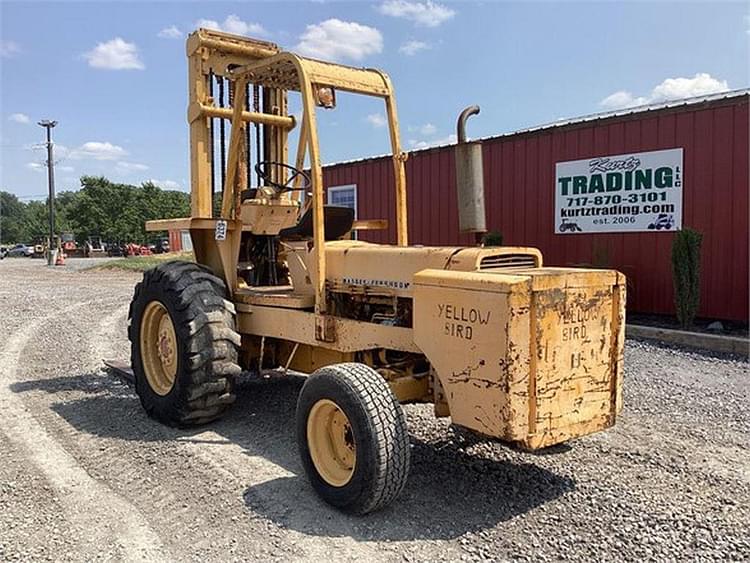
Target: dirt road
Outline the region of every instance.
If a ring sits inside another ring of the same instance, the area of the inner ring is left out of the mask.
[[[498,445],[470,441],[433,418],[427,406],[406,407],[412,438],[412,471],[405,492],[396,504],[381,512],[362,518],[345,516],[317,500],[302,474],[291,425],[301,378],[245,378],[232,412],[222,421],[192,432],[165,428],[145,416],[132,389],[102,368],[102,358],[129,358],[125,316],[137,274],[49,269],[37,260],[7,259],[0,264],[0,560],[356,560],[371,561],[493,559],[563,560],[721,558],[750,559],[750,387],[747,362],[628,342],[626,356],[625,410],[615,429],[539,455],[523,454]]]

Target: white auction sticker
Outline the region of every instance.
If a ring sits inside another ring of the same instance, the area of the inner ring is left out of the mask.
[[[215,227],[215,240],[222,241],[226,240],[227,228],[227,222],[224,220],[218,220]]]

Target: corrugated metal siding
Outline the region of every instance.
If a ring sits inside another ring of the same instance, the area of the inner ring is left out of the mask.
[[[674,313],[670,255],[673,233],[646,233],[554,235],[554,168],[556,162],[607,155],[682,147],[684,151],[683,225],[704,233],[700,316],[748,321],[748,216],[749,202],[748,151],[748,95],[734,98],[648,112],[485,140],[483,147],[488,228],[503,232],[505,244],[539,247],[548,265],[604,265],[621,270],[629,277],[629,309],[635,312]],[[470,236],[458,234],[453,149],[443,148],[413,153],[407,162],[409,233],[411,245],[473,244]],[[394,191],[390,159],[380,158],[328,167],[324,170],[325,185],[358,184],[359,219],[389,219],[389,231],[361,233],[361,239],[377,242],[395,242]]]

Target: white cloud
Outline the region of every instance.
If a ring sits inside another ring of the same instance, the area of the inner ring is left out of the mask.
[[[268,35],[268,33],[260,24],[252,22],[248,22],[241,20],[237,15],[229,14],[222,24],[215,20],[205,19],[201,19],[196,22],[195,26],[201,28],[211,29],[228,33],[247,36],[250,35]]]
[[[66,165],[62,165],[60,166],[56,166],[56,170],[64,172],[72,172],[75,170],[74,167]]]
[[[698,73],[692,78],[668,78],[654,88],[651,98],[655,100],[677,99],[682,98],[705,95],[729,90],[727,81],[715,79],[707,73]]]
[[[346,22],[334,18],[312,25],[308,25],[305,31],[300,37],[296,50],[302,54],[317,58],[338,60],[347,59],[358,61],[369,55],[380,53],[383,48],[383,39],[381,33],[377,29],[354,22]]]
[[[388,123],[384,115],[380,113],[375,114],[369,114],[366,118],[369,124],[376,128],[381,128],[383,127]]]
[[[27,167],[36,170],[38,170],[45,169],[47,165],[39,162],[28,162],[26,165]]]
[[[425,148],[443,145],[454,144],[457,142],[457,138],[456,134],[451,134],[447,136],[442,138],[427,141],[423,140],[409,140],[410,146],[414,149],[423,149]]]
[[[606,108],[612,108],[610,109],[618,108],[631,107],[645,104],[649,101],[644,97],[635,97],[632,93],[622,90],[613,93],[601,100],[600,105]]]
[[[30,118],[26,114],[20,113],[14,113],[9,116],[9,120],[14,122],[23,124],[27,124],[30,122]]]
[[[408,56],[412,56],[421,51],[430,49],[431,45],[425,42],[417,40],[410,40],[402,44],[399,48],[399,52]]]
[[[5,58],[10,58],[17,54],[21,52],[21,48],[16,42],[9,40],[0,40],[0,57]]]
[[[139,57],[137,46],[133,43],[129,43],[118,37],[109,41],[102,43],[98,43],[94,49],[83,54],[89,65],[94,68],[114,70],[125,70],[134,69],[141,70],[146,67],[142,62]]]
[[[613,93],[603,99],[599,104],[605,108],[612,109],[631,107],[669,100],[680,99],[711,94],[729,90],[727,81],[714,78],[709,73],[697,73],[693,78],[680,77],[676,78],[668,78],[653,88],[650,94],[643,96],[636,96],[630,92],[622,90]]]
[[[119,161],[116,165],[117,168],[124,172],[129,172],[144,171],[149,169],[149,166],[139,163],[127,162],[123,161]]]
[[[403,0],[386,0],[379,7],[379,11],[385,15],[407,19],[412,21],[419,25],[429,27],[436,27],[455,16],[455,11],[443,5],[428,0],[424,2]]]
[[[73,159],[115,160],[128,155],[127,151],[121,147],[108,142],[90,141],[71,151],[68,156]]]
[[[157,36],[160,38],[171,39],[179,39],[183,37],[183,33],[174,25],[165,28],[158,32]]]
[[[70,149],[66,146],[61,144],[53,143],[54,149],[54,157],[57,159],[64,159],[70,157],[71,153]],[[46,143],[41,143],[30,147],[34,150],[46,150]]]
[[[178,182],[171,180],[164,180],[150,179],[147,181],[163,189],[173,190],[177,190],[181,188],[180,184]]]
[[[431,123],[427,122],[427,123],[418,126],[410,125],[407,126],[407,131],[411,133],[418,132],[423,136],[430,136],[434,135],[437,131],[437,127]]]

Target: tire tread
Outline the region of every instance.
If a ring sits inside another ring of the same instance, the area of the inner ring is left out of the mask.
[[[322,368],[310,377],[305,386],[314,386],[315,378],[326,377],[334,379],[338,385],[346,389],[346,393],[360,403],[365,414],[376,449],[375,474],[371,481],[363,484],[361,494],[348,505],[340,507],[355,514],[366,514],[383,508],[395,500],[404,488],[408,477],[410,461],[410,442],[404,413],[385,380],[374,370],[368,366],[358,363],[343,363]],[[298,439],[303,440],[300,429]],[[307,464],[308,470],[316,471]]]
[[[128,332],[133,356],[137,353],[136,342],[139,336],[139,327],[132,320],[137,307],[144,298],[143,294],[149,288],[163,293],[178,311],[172,318],[177,333],[186,335],[181,374],[182,396],[175,399],[173,408],[159,410],[139,384],[140,377],[136,377],[136,390],[148,414],[170,425],[182,426],[202,424],[217,419],[234,402],[233,378],[241,373],[237,351],[241,338],[235,327],[235,309],[233,304],[226,299],[227,291],[225,283],[202,265],[181,261],[169,261],[145,272],[142,281],[136,285],[128,316],[129,320]],[[134,370],[137,364],[133,361]]]

